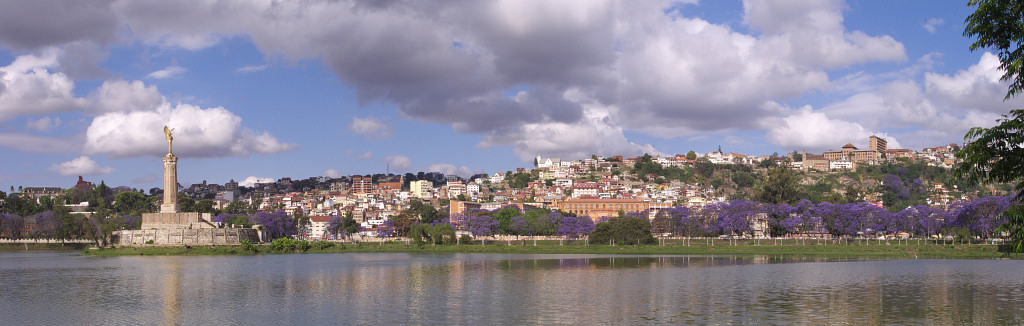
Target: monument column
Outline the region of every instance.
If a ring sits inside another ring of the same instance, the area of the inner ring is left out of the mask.
[[[163,159],[164,165],[164,182],[163,203],[160,209],[160,213],[177,213],[177,190],[178,186],[176,170],[177,158],[169,152]]]

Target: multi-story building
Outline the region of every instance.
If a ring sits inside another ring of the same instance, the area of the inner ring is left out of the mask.
[[[315,239],[325,238],[327,234],[327,226],[331,216],[309,216],[310,220],[308,237]]]
[[[419,180],[415,181],[410,181],[410,195],[413,197],[426,200],[432,198],[432,182],[425,180]]]
[[[21,193],[33,199],[37,199],[41,197],[55,197],[59,195],[64,193],[63,189],[59,187],[24,187]]]
[[[368,176],[352,176],[352,185],[350,188],[350,192],[358,194],[363,194],[372,193],[373,191],[372,177]]]
[[[885,153],[887,149],[887,142],[886,140],[873,135],[869,137],[869,150],[881,153]]]
[[[629,212],[639,212],[649,209],[649,203],[638,199],[571,199],[557,203],[558,210],[570,213],[577,214],[577,216],[588,216],[592,219],[596,220],[602,217],[611,217],[618,216],[618,211]]]
[[[572,194],[572,198],[589,197],[596,197],[600,191],[600,187],[598,183],[592,182],[580,182],[582,183],[577,183],[572,186],[573,189]]]

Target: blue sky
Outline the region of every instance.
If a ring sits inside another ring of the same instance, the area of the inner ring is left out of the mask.
[[[752,154],[836,149],[849,142],[863,147],[872,133],[890,139],[890,147],[918,149],[959,142],[971,126],[989,126],[1021,101],[1001,101],[1006,89],[992,55],[966,50],[971,41],[962,36],[963,20],[972,10],[957,1],[705,1],[701,2],[615,1],[332,2],[206,1],[34,1],[9,3],[0,17],[0,189],[22,186],[72,186],[80,174],[90,181],[147,189],[160,186],[161,158],[166,149],[161,126],[173,126],[181,183],[241,181],[394,172],[438,171],[466,176],[531,166],[534,154],[572,159],[600,155],[668,154],[722,150]]]

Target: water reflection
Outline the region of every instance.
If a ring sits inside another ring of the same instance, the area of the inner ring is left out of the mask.
[[[384,254],[296,255],[244,257],[137,257],[99,258],[60,254],[0,254],[0,324],[220,324],[226,321],[241,324],[627,324],[646,323],[745,324],[1024,324],[1024,275],[1021,261],[896,260],[892,261],[804,259],[769,257],[543,255],[430,255]]]
[[[167,271],[163,294],[163,325],[181,325],[180,313],[181,293],[181,286],[182,270],[181,257],[175,257],[166,262]]]

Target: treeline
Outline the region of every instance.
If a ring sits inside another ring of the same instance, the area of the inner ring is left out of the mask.
[[[33,238],[66,240],[81,239],[91,240],[98,246],[105,246],[109,244],[114,231],[126,229],[138,229],[141,224],[140,218],[130,215],[113,216],[106,212],[100,211],[88,216],[78,213],[73,213],[64,206],[58,206],[54,209],[25,216],[14,214],[0,214],[0,237],[11,239]]]
[[[895,213],[869,203],[832,204],[827,202],[815,204],[805,199],[794,205],[782,204],[778,205],[738,200],[708,205],[702,208],[676,207],[660,211],[652,222],[653,233],[697,237],[727,235],[750,235],[754,233],[754,228],[760,226],[765,234],[774,237],[797,235],[866,236],[898,234],[904,232],[916,237],[927,237],[942,234],[963,238],[972,237],[988,238],[995,236],[996,229],[1005,223],[1002,213],[1010,207],[1011,197],[993,196],[979,199],[966,203],[956,203],[944,208],[923,205],[908,207]]]
[[[866,202],[842,204],[824,202],[816,204],[804,199],[794,205],[784,204],[771,204],[741,200],[711,204],[699,208],[675,207],[659,211],[654,220],[648,220],[647,211],[626,213],[616,217],[599,219],[596,223],[591,218],[542,209],[524,211],[513,205],[494,210],[475,209],[430,222],[414,221],[403,223],[395,218],[388,219],[377,231],[379,237],[409,236],[429,242],[444,243],[455,240],[454,235],[458,230],[484,237],[498,235],[527,236],[562,236],[568,239],[580,239],[587,237],[593,243],[603,243],[608,240],[649,243],[651,234],[694,237],[735,236],[752,236],[756,233],[771,237],[808,236],[858,237],[906,233],[913,237],[953,236],[960,240],[974,237],[987,238],[996,236],[997,228],[1006,222],[1000,215],[1010,207],[1011,197],[991,196],[964,203],[956,203],[944,208],[920,205],[893,212]]]

